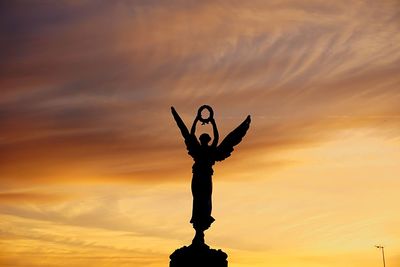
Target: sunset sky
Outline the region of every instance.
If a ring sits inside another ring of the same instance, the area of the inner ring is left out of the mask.
[[[187,154],[181,135],[170,113],[170,107],[174,106],[189,127],[200,105],[207,104],[213,106],[221,140],[250,113],[252,122],[247,135],[228,160],[214,165],[213,217],[217,219],[206,233],[207,244],[228,253],[229,267],[367,267],[382,266],[381,252],[373,245],[385,245],[387,267],[400,266],[400,4],[399,0],[331,1],[320,0],[222,1],[167,1],[145,0],[134,1],[40,0],[36,1],[1,1],[0,9],[0,267],[95,267],[168,266],[170,254],[177,248],[190,244],[194,232],[190,223],[192,199],[190,188],[192,159]],[[208,125],[199,127],[198,133],[211,130]]]

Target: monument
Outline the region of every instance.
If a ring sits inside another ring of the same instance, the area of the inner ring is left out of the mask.
[[[251,120],[249,116],[235,129],[218,145],[219,139],[219,133],[214,118],[214,113],[211,107],[206,104],[200,107],[192,125],[190,132],[181,118],[175,109],[171,106],[171,111],[184,139],[188,153],[192,157],[194,161],[192,168],[193,177],[192,175],[191,187],[193,198],[192,216],[190,222],[195,230],[195,235],[191,245],[180,248],[170,255],[170,267],[205,267],[209,266],[218,267],[228,267],[227,254],[220,250],[211,249],[205,242],[204,237],[204,231],[208,229],[215,220],[211,215],[212,209],[212,179],[213,171],[212,167],[216,161],[222,161],[230,156],[233,151],[235,146],[240,143],[249,128]],[[202,133],[198,139],[196,136],[196,126],[199,121],[203,124],[211,123],[213,130],[213,141],[207,133]],[[204,110],[208,110],[209,117],[203,118],[202,114]]]

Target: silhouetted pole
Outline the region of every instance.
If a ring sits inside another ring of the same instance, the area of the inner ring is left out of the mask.
[[[382,253],[383,261],[383,266],[385,267],[385,259],[384,250],[384,246],[378,245],[374,246],[379,249],[381,249]]]

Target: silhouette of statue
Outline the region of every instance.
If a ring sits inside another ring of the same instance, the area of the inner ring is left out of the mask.
[[[235,146],[240,143],[249,128],[251,120],[249,116],[235,129],[227,135],[225,139],[218,145],[219,136],[216,124],[213,115],[214,113],[211,107],[207,105],[203,105],[199,109],[196,117],[192,125],[190,132],[174,108],[175,107],[171,107],[172,114],[183,136],[189,155],[193,158],[194,162],[192,169],[193,175],[191,185],[193,200],[192,216],[190,222],[196,231],[192,244],[196,246],[206,246],[204,240],[204,231],[207,230],[214,221],[214,219],[211,215],[212,207],[212,179],[213,171],[212,167],[216,161],[222,161],[230,156],[233,151]],[[212,125],[214,138],[210,146],[211,137],[205,133],[201,134],[198,140],[195,134],[196,130],[196,126],[199,121],[203,124],[211,123]],[[209,113],[209,118],[203,118],[202,113],[205,108]]]

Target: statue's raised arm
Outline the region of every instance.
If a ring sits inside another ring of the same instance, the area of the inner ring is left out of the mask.
[[[225,137],[225,138],[217,148],[215,159],[217,161],[221,161],[229,157],[233,151],[235,146],[241,142],[246,133],[249,128],[251,120],[250,115],[248,115],[246,119],[235,129]]]
[[[217,147],[219,139],[219,135],[217,127],[214,119],[213,118],[210,120],[212,125],[213,131],[213,141],[211,145],[213,147]]]
[[[174,108],[175,107],[171,107],[171,111],[174,118],[180,130],[185,142],[188,152],[188,154],[194,157],[199,146],[200,145],[195,135],[195,126],[197,122],[198,119],[197,116],[194,122],[190,133],[185,124],[177,112]]]

